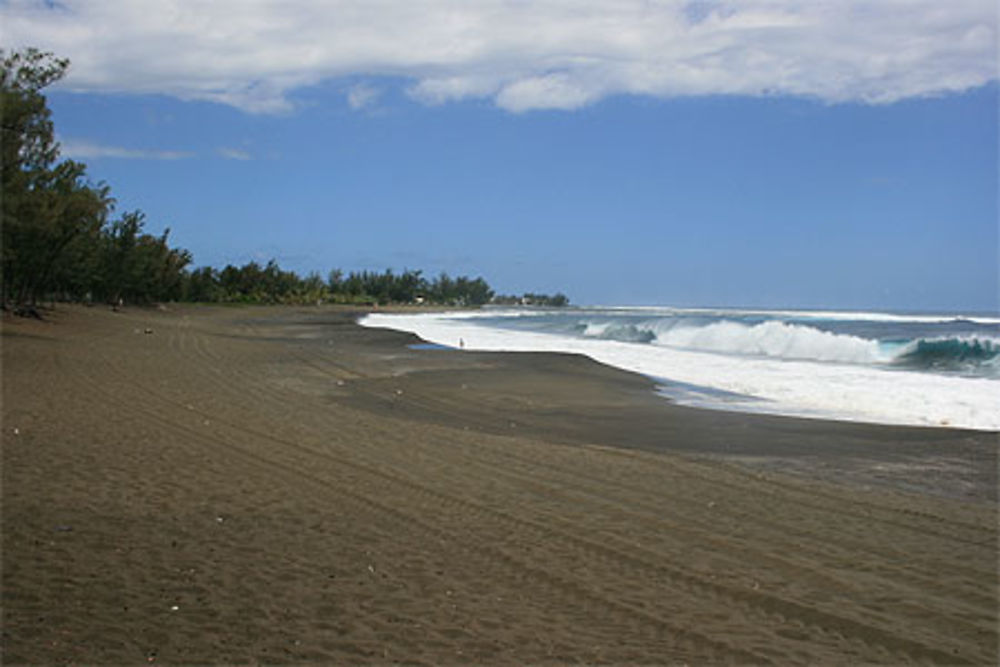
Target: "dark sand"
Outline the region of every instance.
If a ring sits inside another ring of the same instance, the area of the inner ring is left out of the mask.
[[[654,395],[650,381],[573,356],[410,349],[411,335],[357,327],[343,310],[178,308],[169,312],[62,307],[46,322],[3,320],[2,491],[3,663],[545,663],[997,664],[997,434],[882,427],[681,409]]]

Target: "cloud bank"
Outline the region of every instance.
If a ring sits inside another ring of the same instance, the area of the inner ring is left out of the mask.
[[[670,0],[297,0],[65,0],[9,0],[0,5],[4,47],[36,46],[73,60],[71,73],[63,85],[76,91],[166,94],[184,99],[216,101],[251,112],[276,113],[294,108],[289,94],[300,88],[344,77],[386,77],[407,82],[407,93],[431,105],[473,98],[492,100],[497,106],[515,112],[542,109],[575,109],[613,95],[628,94],[663,98],[704,95],[789,95],[830,102],[889,103],[908,98],[968,90],[997,79],[997,7],[994,0]],[[346,92],[351,107],[364,108],[377,88],[356,85]]]

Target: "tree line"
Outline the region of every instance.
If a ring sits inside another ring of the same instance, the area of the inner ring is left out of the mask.
[[[127,212],[112,221],[115,202],[106,183],[94,183],[88,178],[85,164],[72,160],[60,160],[51,114],[41,90],[63,77],[69,62],[31,48],[22,52],[0,53],[0,131],[0,169],[2,173],[2,251],[0,257],[2,304],[33,305],[43,298],[147,301],[175,299],[181,295],[184,272],[192,257],[186,250],[169,247],[168,230],[158,237],[144,232],[145,216],[139,211]]]
[[[167,301],[270,303],[429,303],[451,305],[484,305],[496,299],[544,305],[566,305],[566,297],[527,294],[522,297],[498,297],[483,278],[452,277],[444,273],[429,280],[419,271],[331,271],[325,280],[316,272],[303,276],[280,268],[274,260],[262,265],[253,261],[241,266],[191,268],[192,254],[169,244],[169,228],[158,236],[145,231],[146,215],[137,209],[114,217],[115,201],[107,183],[91,181],[82,162],[60,159],[52,118],[43,89],[65,76],[70,61],[33,49],[7,53],[0,49],[0,161],[2,172],[0,271],[0,302],[3,308],[31,309],[41,301],[78,301],[140,304]]]
[[[495,293],[483,278],[450,277],[446,272],[429,281],[420,271],[406,270],[398,274],[389,268],[383,272],[357,271],[346,274],[338,269],[331,271],[325,279],[315,272],[302,277],[292,271],[282,270],[273,259],[264,266],[252,261],[240,267],[229,265],[221,270],[203,267],[187,273],[181,300],[204,302],[285,303],[314,303],[319,302],[360,304],[427,303],[461,306],[483,305],[491,302]]]
[[[501,305],[538,306],[545,307],[564,307],[569,305],[569,298],[560,292],[553,295],[533,293],[529,292],[520,296],[510,295],[501,295],[495,296],[490,303]]]

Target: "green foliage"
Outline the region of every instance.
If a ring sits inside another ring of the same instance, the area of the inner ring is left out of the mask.
[[[346,276],[338,269],[331,271],[326,282],[315,272],[301,278],[293,272],[281,270],[272,259],[265,268],[252,261],[241,267],[229,265],[220,271],[205,267],[187,274],[184,298],[194,301],[260,303],[313,303],[321,301],[349,304],[395,304],[428,303],[447,305],[482,305],[488,303],[494,293],[483,278],[449,277],[446,273],[431,281],[424,278],[421,271],[405,270],[398,275],[389,268],[383,272],[367,271],[352,272]]]
[[[21,302],[34,301],[40,291],[51,286],[51,281],[60,271],[58,264],[61,255],[79,236],[99,229],[110,204],[107,187],[93,186],[86,181],[84,164],[68,161],[56,165],[58,152],[51,115],[41,90],[64,76],[68,63],[32,48],[22,52],[0,53],[0,177],[3,181],[0,208],[2,215],[2,252],[0,272],[4,304],[11,296]]]
[[[427,291],[431,300],[437,303],[452,305],[483,305],[490,302],[494,295],[493,291],[485,281],[481,278],[472,279],[462,276],[453,279],[444,272],[436,280],[428,284]]]
[[[430,281],[419,271],[350,272],[331,271],[326,281],[316,272],[302,278],[292,271],[282,270],[273,259],[263,267],[252,261],[239,268],[230,264],[221,270],[205,267],[188,271],[192,257],[186,250],[171,248],[168,242],[169,229],[157,237],[144,232],[145,215],[137,209],[109,222],[115,203],[106,184],[89,182],[84,164],[70,160],[60,161],[51,114],[41,90],[64,76],[70,63],[33,48],[7,54],[0,49],[0,105],[2,193],[2,245],[0,259],[3,303],[33,304],[40,298],[137,303],[171,300],[234,303],[313,303],[324,301],[361,304],[426,303],[456,306],[479,306],[494,300],[494,292],[483,278],[453,277],[445,273]],[[533,303],[564,306],[568,300],[563,296],[525,295]]]
[[[182,297],[184,269],[192,259],[187,251],[169,248],[167,231],[158,238],[142,232],[145,216],[139,211],[124,214],[120,220],[107,224],[115,203],[106,184],[93,184],[86,178],[86,165],[70,160],[58,162],[59,152],[49,109],[41,90],[64,76],[69,61],[33,49],[8,54],[0,53],[0,125],[2,129],[2,271],[2,302],[34,303],[42,297],[69,299],[102,298],[112,301],[148,302]]]
[[[58,149],[54,140],[54,129],[42,89],[62,78],[66,73],[69,63],[67,59],[56,59],[49,53],[40,52],[36,49],[28,49],[8,54],[0,49],[0,109],[2,113],[2,153],[2,166],[4,183],[19,177],[26,179],[48,168],[58,157]]]
[[[281,270],[275,261],[271,260],[264,268],[255,262],[250,262],[242,267],[228,265],[221,271],[216,273],[202,269],[198,280],[206,282],[197,289],[202,296],[214,295],[213,299],[197,299],[230,302],[279,303],[287,303],[303,301],[306,293],[317,289],[316,285],[322,285],[322,279],[317,275],[311,277],[308,285],[293,272]],[[209,279],[215,281],[214,287],[208,284]]]
[[[185,250],[170,248],[168,242],[169,228],[159,238],[142,232],[146,217],[140,210],[126,213],[103,232],[99,248],[98,263],[101,272],[94,287],[101,298],[114,302],[144,303],[180,299],[184,294],[184,270],[191,260],[190,254]]]
[[[493,303],[501,305],[519,305],[549,307],[565,307],[569,305],[569,300],[567,296],[561,293],[557,293],[553,295],[530,293],[526,293],[521,296],[507,295],[498,296],[493,299]]]

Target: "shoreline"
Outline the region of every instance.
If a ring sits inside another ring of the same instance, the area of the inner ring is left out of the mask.
[[[452,316],[373,314],[363,319],[364,326],[379,326],[412,332],[432,342],[456,345],[461,338],[472,351],[544,351],[582,354],[604,364],[643,375],[677,390],[676,402],[693,407],[800,418],[888,425],[944,428],[1000,432],[996,380],[985,370],[983,375],[920,371],[896,366],[927,344],[931,347],[922,363],[932,363],[940,355],[975,355],[982,352],[978,340],[969,350],[939,349],[942,344],[965,346],[964,337],[940,338],[923,331],[893,352],[873,350],[884,342],[812,328],[806,322],[787,323],[777,319],[754,325],[733,323],[725,335],[713,329],[724,321],[671,328],[664,334],[659,333],[660,319],[641,322],[587,315],[544,317],[538,325],[523,322],[518,314],[504,316],[484,327],[457,313]],[[746,345],[755,346],[776,336],[790,346],[808,346],[810,354],[742,354],[733,352]],[[865,363],[835,362],[836,355],[859,354],[872,355]],[[703,332],[710,344],[688,346],[684,341]],[[720,342],[710,343],[718,335],[725,342],[719,349],[735,346],[730,352],[715,352]],[[651,337],[647,344],[638,344],[630,338],[640,334]],[[681,331],[676,345],[669,342],[676,331]],[[595,333],[578,335],[582,326]],[[624,331],[624,339],[619,334],[605,335],[607,331]],[[987,350],[993,345],[988,337],[983,342]],[[661,335],[667,336],[663,345],[656,343]],[[669,328],[672,314],[664,320]]]
[[[623,448],[721,457],[752,465],[844,483],[881,486],[996,503],[998,496],[998,454],[1000,443],[998,432],[951,427],[886,424],[730,410],[679,404],[659,390],[662,380],[605,364],[580,354],[553,352],[480,351],[447,348],[440,351],[477,359],[497,359],[486,378],[494,380],[489,392],[531,395],[527,403],[520,401],[519,420],[522,428],[534,428],[538,435],[578,444],[589,438]],[[589,415],[574,414],[573,419],[561,422],[539,412],[547,402],[558,408],[574,401],[564,390],[555,400],[544,397],[565,387],[536,371],[540,368],[596,383],[605,382],[624,390],[629,398],[606,396],[607,405],[588,405]],[[449,393],[449,374],[468,372],[457,360],[451,367],[423,372],[421,391]],[[409,342],[428,343],[411,332],[357,325],[386,333],[384,346],[391,347],[391,337],[396,335],[400,348]],[[434,419],[432,410],[412,414],[413,419]],[[475,413],[480,410],[470,399],[463,408]],[[415,380],[395,380],[401,387]],[[438,350],[419,350],[434,355]]]
[[[495,664],[588,662],[989,663],[997,658],[997,452],[996,433],[865,425],[702,410],[669,404],[648,379],[574,355],[413,349],[414,335],[356,325],[359,310],[339,308],[177,306],[164,311],[60,307],[47,322],[3,320],[3,663],[470,662]]]

